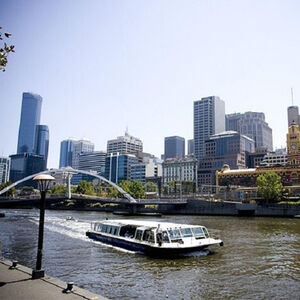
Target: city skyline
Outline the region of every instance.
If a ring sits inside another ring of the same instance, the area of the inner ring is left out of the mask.
[[[296,33],[299,26],[297,16],[300,7],[298,1],[287,1],[284,5],[277,1],[262,4],[258,1],[238,2],[215,1],[211,4],[193,1],[183,7],[180,2],[124,3],[117,1],[113,3],[91,1],[89,7],[81,3],[71,5],[70,1],[43,3],[36,1],[11,1],[2,5],[0,15],[3,29],[12,33],[10,42],[16,46],[16,53],[10,55],[6,73],[0,74],[0,89],[1,109],[6,112],[1,124],[0,135],[6,143],[1,143],[0,155],[8,156],[16,151],[22,93],[29,90],[43,96],[43,112],[42,124],[47,124],[51,132],[48,163],[49,168],[58,166],[60,142],[71,136],[90,139],[95,145],[95,149],[105,151],[107,141],[123,133],[128,125],[130,134],[143,140],[145,151],[153,153],[159,157],[163,152],[164,136],[180,135],[187,140],[193,138],[193,102],[211,95],[218,96],[225,101],[226,113],[253,111],[264,112],[269,125],[273,130],[274,148],[285,146],[285,136],[287,132],[287,107],[291,105],[290,87],[294,88],[294,105],[300,105],[299,61],[297,57],[300,49],[299,38]],[[89,46],[83,58],[84,63],[77,63],[82,54],[80,49],[85,43]],[[83,21],[80,15],[90,16]]]

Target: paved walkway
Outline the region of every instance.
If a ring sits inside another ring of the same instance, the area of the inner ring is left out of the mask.
[[[83,299],[104,300],[105,298],[75,286],[73,287],[72,292],[67,294],[63,292],[67,284],[55,278],[46,275],[44,278],[40,279],[32,280],[31,275],[32,270],[22,265],[17,265],[16,269],[8,269],[12,264],[11,262],[0,258],[0,299],[13,300],[42,300],[62,300],[66,299],[71,300]]]

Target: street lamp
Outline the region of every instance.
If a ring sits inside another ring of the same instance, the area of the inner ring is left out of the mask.
[[[41,174],[34,177],[33,180],[38,182],[38,187],[40,191],[41,196],[40,205],[39,231],[38,240],[38,247],[37,256],[36,267],[32,272],[32,279],[38,279],[44,277],[44,270],[40,267],[42,267],[42,257],[43,245],[44,225],[45,207],[46,197],[46,193],[49,187],[51,181],[55,180],[55,178],[50,175],[45,174]]]

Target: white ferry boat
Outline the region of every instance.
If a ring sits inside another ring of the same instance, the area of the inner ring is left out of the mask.
[[[91,224],[91,230],[86,231],[86,235],[90,238],[111,245],[133,251],[140,252],[153,256],[166,256],[180,254],[205,249],[213,245],[223,246],[223,241],[217,238],[210,237],[207,229],[203,226],[150,221],[130,220],[123,219],[125,220],[105,220],[101,222],[96,222]]]

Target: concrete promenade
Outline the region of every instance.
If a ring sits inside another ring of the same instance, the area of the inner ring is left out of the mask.
[[[41,279],[31,280],[31,274],[32,270],[19,264],[15,269],[8,269],[12,264],[11,262],[0,258],[0,299],[13,300],[42,300],[40,299],[47,300],[63,300],[67,299],[71,300],[84,299],[102,300],[107,298],[89,292],[74,285],[72,291],[68,293],[63,292],[66,288],[67,284],[55,278],[45,275],[45,277]]]

